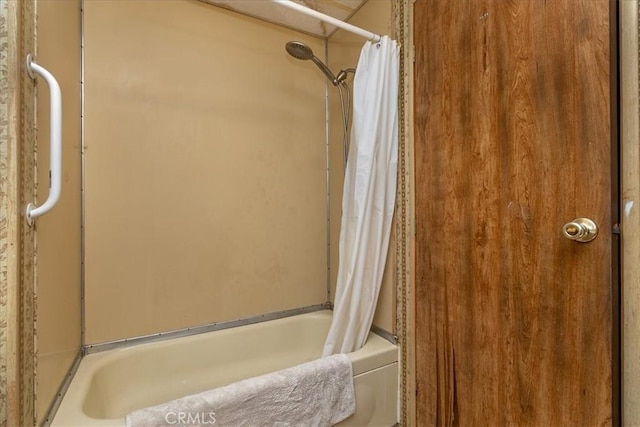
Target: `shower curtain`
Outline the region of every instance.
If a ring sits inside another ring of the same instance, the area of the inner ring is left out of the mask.
[[[339,248],[339,265],[333,319],[324,347],[323,356],[354,351],[363,346],[373,321],[387,255],[396,191],[398,120],[399,50],[396,42],[385,35],[379,43],[367,42],[362,49],[354,80],[353,120],[349,153],[345,175]]]

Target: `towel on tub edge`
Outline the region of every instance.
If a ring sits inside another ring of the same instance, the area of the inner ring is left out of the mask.
[[[167,426],[176,427],[189,426],[223,427],[286,426],[332,426],[347,418],[355,413],[355,394],[351,361],[346,354],[337,354],[268,374],[244,380],[219,388],[188,396],[155,406],[137,410],[126,416],[126,427],[138,427]]]

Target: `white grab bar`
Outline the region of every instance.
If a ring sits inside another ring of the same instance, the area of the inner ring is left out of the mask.
[[[37,207],[31,203],[28,204],[26,210],[27,223],[31,226],[36,218],[46,213],[53,208],[59,199],[61,191],[62,149],[61,139],[62,125],[62,111],[61,92],[60,87],[53,75],[44,68],[34,62],[29,54],[26,61],[27,70],[30,76],[35,79],[34,73],[39,75],[44,78],[48,85],[50,93],[50,167],[49,176],[50,180],[49,193],[47,199],[41,206]]]

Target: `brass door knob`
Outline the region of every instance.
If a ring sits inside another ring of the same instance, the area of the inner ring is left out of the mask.
[[[598,228],[595,222],[587,218],[577,218],[563,226],[563,233],[566,238],[579,242],[589,242],[596,238],[598,232]]]

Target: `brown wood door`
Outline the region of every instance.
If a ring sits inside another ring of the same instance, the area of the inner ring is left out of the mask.
[[[414,13],[415,58],[415,116],[417,259],[416,322],[417,425],[500,426],[504,425],[579,426],[611,424],[613,415],[612,318],[615,295],[612,285],[612,145],[612,120],[611,71],[610,2],[606,0],[416,0]],[[600,227],[600,235],[591,243],[577,243],[562,236],[562,225],[578,217],[592,218]]]

